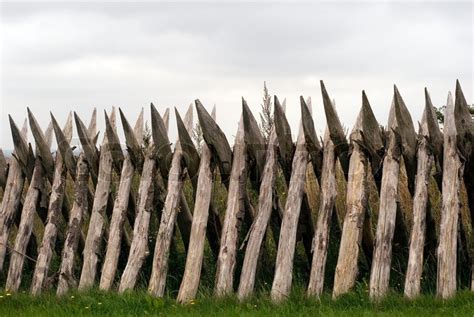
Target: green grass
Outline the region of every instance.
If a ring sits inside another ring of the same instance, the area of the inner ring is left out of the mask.
[[[85,293],[73,293],[59,298],[50,293],[35,297],[24,293],[7,295],[7,293],[0,293],[0,316],[85,316],[94,315],[117,316],[258,316],[369,316],[474,316],[474,293],[467,291],[461,291],[454,299],[442,301],[426,294],[415,301],[408,301],[398,294],[392,294],[383,301],[376,304],[370,302],[366,292],[362,290],[356,291],[335,301],[331,300],[329,294],[325,294],[320,300],[305,298],[303,289],[296,289],[287,301],[278,305],[272,304],[267,293],[260,294],[243,303],[239,303],[235,297],[218,299],[207,296],[202,296],[190,304],[184,305],[177,304],[175,300],[171,298],[160,299],[154,298],[141,291],[127,293],[122,295],[92,291]]]

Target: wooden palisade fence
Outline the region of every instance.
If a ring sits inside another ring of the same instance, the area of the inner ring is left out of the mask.
[[[366,268],[371,299],[379,300],[389,292],[393,253],[401,242],[405,251],[404,295],[414,299],[419,293],[429,244],[437,261],[436,292],[440,298],[451,298],[459,287],[459,269],[472,272],[470,282],[474,290],[473,218],[474,214],[474,123],[460,85],[456,82],[455,96],[448,94],[444,124],[441,132],[429,94],[425,88],[425,107],[417,134],[410,114],[396,86],[387,126],[382,128],[375,118],[366,94],[362,91],[362,106],[350,135],[346,134],[325,86],[321,81],[322,102],[327,124],[321,140],[316,133],[311,113],[318,113],[310,98],[300,98],[301,120],[295,144],[285,113],[286,105],[274,97],[274,125],[266,142],[246,101],[242,98],[242,113],[232,148],[216,121],[215,108],[210,115],[198,99],[194,102],[204,142],[197,148],[193,141],[193,104],[183,118],[175,111],[179,138],[173,147],[168,137],[169,110],[161,116],[152,103],[150,136],[144,134],[143,108],[133,129],[119,108],[126,146],[122,147],[117,133],[115,109],[105,117],[105,130],[101,146],[97,147],[96,111],[87,127],[76,113],[70,114],[62,130],[54,115],[44,133],[29,108],[28,119],[35,145],[27,142],[27,122],[21,131],[9,117],[14,146],[13,156],[7,160],[0,149],[0,271],[7,290],[15,292],[23,285],[29,285],[32,295],[54,287],[59,296],[74,288],[85,290],[97,285],[103,290],[116,289],[120,292],[134,288],[146,272],[149,293],[160,298],[165,295],[167,278],[176,268],[170,266],[170,254],[180,236],[187,256],[177,298],[180,303],[187,303],[197,296],[203,270],[211,270],[204,265],[206,240],[216,265],[215,296],[236,294],[240,300],[248,299],[256,287],[262,258],[270,256],[266,241],[272,239],[276,255],[271,297],[276,303],[284,300],[291,292],[295,259],[300,242],[308,264],[307,296],[320,296],[327,284],[328,248],[336,238],[338,249],[332,288],[333,298],[349,292],[360,277],[362,262]],[[217,177],[228,192],[224,210],[219,214],[213,191]],[[314,173],[319,193],[317,198],[307,192],[307,171]],[[440,215],[435,215],[432,199],[433,190],[441,193]],[[70,144],[73,133],[73,117],[81,146],[75,150]],[[369,199],[371,181],[375,187],[376,205]],[[286,195],[277,192],[277,181],[281,176]],[[411,203],[400,204],[400,195],[404,189]],[[345,197],[344,208],[336,206],[337,197]],[[338,176],[345,185],[345,193],[337,185]],[[185,195],[185,185],[189,181],[191,194]],[[56,140],[55,153],[51,150],[53,134]],[[58,259],[59,267],[53,270],[53,258]],[[68,192],[67,182],[74,184]],[[28,269],[33,274],[21,274]]]

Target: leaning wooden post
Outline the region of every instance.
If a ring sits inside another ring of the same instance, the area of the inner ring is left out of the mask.
[[[21,195],[24,185],[25,179],[25,175],[20,164],[18,157],[15,149],[14,156],[10,159],[9,169],[0,212],[0,271],[2,271],[6,253],[9,232],[20,205]],[[27,121],[25,121],[24,127],[20,133],[19,130],[11,117],[9,117],[12,131],[14,138],[14,144],[18,146],[21,145],[24,147],[26,146],[27,128]]]
[[[177,122],[179,138],[184,158],[187,173],[191,181],[193,188],[193,198],[197,200],[198,184],[198,177],[200,166],[200,156],[186,128],[184,123],[178,115],[177,117]],[[209,207],[209,212],[207,216],[208,223],[206,232],[209,244],[214,256],[217,259],[219,251],[219,241],[222,227],[218,212],[211,199]],[[213,113],[213,118],[215,118],[215,107]],[[191,235],[192,228],[190,232]]]
[[[110,189],[113,159],[117,154],[123,161],[123,154],[120,148],[114,154],[112,151],[118,144],[118,138],[115,133],[115,120],[111,124],[106,112],[104,112],[106,125],[106,129],[100,153],[98,180],[94,196],[90,220],[87,233],[83,254],[84,254],[82,270],[79,285],[79,289],[86,289],[92,287],[95,281],[102,237],[104,230],[105,223],[107,220],[106,212]],[[114,109],[112,115],[115,118]]]
[[[260,251],[270,218],[277,199],[275,186],[277,167],[277,148],[278,144],[275,126],[273,125],[269,138],[265,156],[262,160],[264,163],[262,175],[262,180],[260,186],[257,214],[251,227],[248,234],[248,239],[242,269],[238,291],[239,300],[243,300],[251,295],[254,289],[258,261],[260,257]],[[279,236],[279,231],[274,233]],[[257,149],[261,151],[264,149]]]
[[[460,191],[464,167],[464,163],[460,157],[457,145],[457,129],[455,121],[455,107],[451,93],[449,93],[445,112],[444,129],[444,147],[442,193],[442,205],[440,235],[439,244],[437,253],[438,257],[437,284],[437,295],[444,299],[449,298],[454,296],[456,291],[457,239],[457,235],[460,204]]]
[[[336,158],[334,150],[334,146],[330,138],[328,129],[327,128],[324,136],[323,153],[323,159],[321,181],[321,195],[316,228],[316,231],[313,242],[313,257],[309,283],[308,286],[308,296],[320,296],[323,290],[325,270],[327,254],[327,250],[329,243],[329,233],[331,216],[334,208],[337,191],[336,190],[335,168],[336,164]],[[303,98],[301,103],[304,103]]]
[[[216,296],[224,296],[233,293],[233,284],[237,253],[238,236],[240,225],[244,216],[244,208],[242,199],[243,193],[242,183],[245,184],[247,175],[245,163],[246,157],[246,149],[244,139],[244,133],[243,120],[241,117],[235,140],[232,163],[232,169],[230,178],[226,209],[221,238],[221,242],[219,256],[217,262],[217,266],[215,292]]]
[[[212,188],[214,164],[211,161],[211,152],[208,146],[204,143],[201,148],[201,154],[196,191],[196,198],[193,216],[193,220],[188,251],[186,261],[185,268],[178,295],[177,301],[181,303],[187,303],[195,298],[198,290],[204,253],[204,248],[205,238],[212,198]],[[182,144],[184,150],[186,145]]]
[[[122,123],[124,130],[128,152],[124,159],[121,173],[119,186],[111,218],[106,253],[99,286],[100,290],[109,290],[115,278],[120,252],[120,248],[123,232],[123,225],[126,219],[127,211],[130,202],[129,200],[134,172],[141,167],[143,160],[143,153],[138,140],[142,140],[143,126],[143,108],[136,123],[134,131],[119,108]]]
[[[65,193],[66,177],[66,170],[64,160],[59,150],[56,155],[56,157],[54,165],[55,167],[48,209],[48,216],[41,246],[40,246],[31,285],[31,292],[34,296],[40,293],[47,278],[51,260],[53,254],[59,227],[62,206]],[[63,130],[66,140],[70,142],[72,135],[72,116],[70,113]],[[52,117],[52,122],[54,130],[60,129],[54,117]]]
[[[31,112],[29,111],[30,124],[38,134],[35,133],[35,139],[41,141],[37,142],[38,154],[35,161],[35,165],[32,178],[30,182],[23,206],[20,222],[14,244],[13,251],[11,256],[7,279],[5,287],[8,290],[14,292],[18,291],[21,281],[22,273],[27,247],[32,233],[34,217],[41,192],[44,192],[45,180],[45,171],[42,162],[44,156],[44,162],[48,162],[48,157],[41,154],[45,153],[50,156],[49,150],[51,144],[52,128],[50,124],[45,136],[41,130],[36,130],[40,126],[33,126],[36,122]]]
[[[164,149],[167,153],[166,147],[160,145],[162,135],[166,135],[166,128],[162,118],[156,110],[151,104],[152,122],[152,134],[154,143],[144,153],[145,158],[142,171],[138,193],[137,206],[137,213],[134,225],[133,238],[126,266],[121,278],[119,288],[119,292],[121,293],[128,289],[133,289],[136,283],[137,277],[147,255],[148,251],[148,232],[151,214],[153,207],[154,185],[154,180],[157,168],[157,159],[159,158],[160,162],[160,166],[164,167],[166,158],[163,154]]]
[[[283,109],[277,97],[275,95],[274,110],[274,121],[278,142],[279,160],[285,179],[287,187],[289,186],[292,170],[292,162],[294,157],[295,149],[291,135],[291,130]],[[312,220],[311,211],[306,193],[304,192],[302,200],[301,211],[300,218],[298,222],[297,237],[298,241],[301,237],[304,246],[306,255],[308,259],[309,266],[311,266],[312,254],[312,241],[314,233],[314,226]],[[301,132],[304,133],[303,127]]]
[[[401,153],[401,146],[400,138],[398,134],[399,129],[403,129],[403,126],[399,126],[398,118],[396,114],[399,110],[400,105],[395,95],[394,100],[390,111],[392,115],[389,117],[388,128],[389,126],[388,146],[383,164],[383,171],[381,187],[379,212],[374,253],[370,278],[370,285],[369,294],[371,298],[376,300],[382,298],[388,290],[392,249],[392,242],[394,234],[397,207],[398,193],[399,164]]]
[[[81,119],[74,113],[77,131],[83,147],[83,151],[80,155],[77,161],[75,186],[74,191],[74,202],[71,211],[64,246],[62,251],[57,292],[58,295],[62,295],[72,288],[77,287],[77,282],[74,275],[74,260],[76,256],[79,242],[81,238],[81,228],[84,217],[88,214],[89,203],[88,198],[89,187],[88,183],[90,174],[92,175],[92,179],[97,181],[97,169],[98,159],[97,150],[95,147],[94,141],[90,139],[91,132],[95,133],[95,110],[88,130]]]
[[[305,144],[304,132],[302,126],[300,125],[297,141],[295,154],[293,158],[292,165],[290,182],[288,190],[288,195],[283,216],[279,241],[276,263],[275,274],[271,291],[271,297],[274,302],[278,302],[284,300],[290,293],[292,281],[293,261],[295,250],[297,229],[299,216],[304,194],[304,190],[306,173],[306,169],[308,161],[308,153]]]
[[[75,288],[76,284],[73,273],[74,261],[74,254],[76,253],[81,233],[81,228],[83,217],[87,212],[88,206],[88,201],[87,197],[89,176],[89,168],[84,153],[81,153],[77,161],[75,189],[74,202],[71,211],[63,251],[62,251],[57,292],[58,295],[62,295],[68,291],[71,286]]]
[[[183,173],[182,166],[183,154],[180,143],[178,138],[173,157],[169,174],[166,200],[162,214],[158,233],[156,239],[155,250],[153,260],[152,271],[149,286],[149,291],[153,296],[162,297],[164,293],[166,282],[166,278],[168,270],[168,260],[170,247],[177,216],[179,211],[180,198],[182,194],[183,180]],[[185,125],[188,131],[192,131],[193,122],[192,111],[192,105],[188,110],[185,117]],[[176,115],[179,115],[175,109]]]
[[[426,216],[429,211],[429,201],[428,186],[434,160],[434,154],[432,150],[435,137],[440,133],[438,123],[436,119],[431,100],[425,87],[425,95],[426,103],[420,127],[417,154],[417,170],[415,182],[415,191],[413,199],[413,225],[411,233],[409,255],[405,283],[404,295],[408,298],[416,298],[420,293],[420,284],[423,267],[423,256],[425,243],[426,229]]]
[[[350,135],[351,151],[348,176],[346,206],[347,209],[343,225],[338,258],[335,274],[333,292],[333,298],[346,293],[355,285],[358,272],[358,262],[360,249],[363,237],[363,230],[366,212],[368,196],[367,184],[368,162],[370,153],[377,156],[377,150],[372,149],[383,148],[382,140],[380,130],[364,91],[362,93],[362,107],[360,111],[355,125]]]
[[[466,188],[469,208],[472,222],[474,218],[474,139],[474,122],[472,115],[469,111],[469,107],[467,103],[458,80],[457,79],[456,84],[454,114],[457,137],[457,145],[461,159],[461,160],[465,162],[464,177],[464,183]],[[472,247],[470,251],[471,271],[471,290],[474,290],[474,257]],[[474,238],[471,237],[471,244]]]

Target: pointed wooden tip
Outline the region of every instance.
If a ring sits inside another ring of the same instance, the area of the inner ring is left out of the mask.
[[[203,134],[204,139],[207,145],[214,150],[214,155],[216,155],[219,162],[221,175],[224,183],[228,185],[228,180],[230,175],[232,160],[232,151],[228,142],[223,132],[198,99],[196,99],[195,103],[199,121]]]
[[[13,119],[9,114],[9,116],[10,126],[14,145],[15,155],[22,166],[22,168],[26,169],[28,167],[29,159],[31,159],[30,154],[29,147],[27,143],[22,136],[20,131]]]
[[[212,110],[211,112],[211,116],[215,122],[216,120],[216,106],[214,105]]]
[[[54,171],[54,163],[53,158],[50,151],[50,145],[46,136],[41,129],[36,119],[28,107],[28,115],[30,126],[37,148],[40,159],[41,157],[41,162],[49,178],[52,182]]]
[[[162,118],[163,120],[164,125],[167,132],[168,132],[169,128],[169,120],[170,112],[169,108],[166,108],[166,109]]]
[[[192,133],[193,125],[193,107],[191,106],[192,107],[188,107],[187,111],[186,111],[184,119],[184,123],[188,132],[191,133]]]
[[[124,159],[123,152],[121,148],[119,139],[116,133],[112,123],[107,114],[105,110],[104,112],[105,121],[106,127],[106,133],[105,133],[107,141],[107,146],[111,153],[114,164],[116,171],[120,173],[122,163]]]
[[[89,164],[90,165],[93,176],[97,176],[98,164],[98,157],[97,150],[95,146],[95,140],[96,136],[90,136],[88,132],[94,131],[86,128],[83,122],[80,118],[76,112],[74,112],[74,116],[79,139],[81,143],[84,153]]]
[[[274,110],[274,121],[275,129],[277,136],[279,147],[280,156],[283,161],[282,167],[285,171],[285,177],[289,177],[290,174],[291,164],[293,157],[293,145],[290,127],[283,109],[277,97],[275,95]]]
[[[143,153],[141,147],[142,138],[138,140],[134,131],[131,127],[129,123],[121,109],[119,107],[119,111],[121,119],[123,129],[125,137],[125,141],[130,158],[134,166],[139,170],[141,170],[141,166],[143,161]]]
[[[322,148],[320,144],[315,130],[314,123],[310,110],[307,104],[302,96],[300,97],[301,111],[302,119],[301,120],[307,148],[310,155],[314,171],[319,181],[321,176],[322,162]]]
[[[193,179],[198,174],[199,166],[199,160],[200,162],[199,154],[196,149],[184,122],[183,121],[177,109],[175,107],[175,112],[177,124],[178,135],[182,150],[183,150],[185,163],[187,167],[190,178]]]
[[[97,133],[97,108],[94,108],[92,113],[88,128],[87,129],[88,135],[90,138],[94,137]],[[85,125],[84,126],[85,128]]]
[[[142,106],[142,108],[137,119],[133,130],[136,138],[138,140],[142,140],[143,138],[143,134],[144,116],[144,109]]]
[[[244,140],[247,146],[249,156],[250,156],[252,164],[251,169],[251,178],[254,184],[259,184],[260,180],[263,175],[264,165],[265,164],[266,148],[265,140],[261,132],[257,122],[248,105],[244,98],[242,98],[242,117],[244,133]]]
[[[167,129],[163,120],[156,108],[151,103],[151,112],[152,134],[154,144],[154,148],[156,156],[157,162],[159,166],[162,176],[167,179],[172,159],[172,153],[170,143],[167,132]]]

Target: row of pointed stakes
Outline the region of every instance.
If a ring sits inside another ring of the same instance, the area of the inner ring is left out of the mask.
[[[215,291],[218,296],[234,293],[234,274],[237,263],[239,228],[243,219],[251,225],[245,241],[245,252],[237,295],[242,300],[253,294],[258,264],[265,234],[269,226],[278,247],[271,296],[276,303],[287,297],[291,289],[294,257],[297,240],[302,240],[311,267],[308,296],[319,296],[323,290],[330,225],[335,216],[336,183],[335,172],[338,160],[347,183],[345,218],[340,221],[342,231],[333,289],[333,297],[349,292],[357,280],[359,252],[371,265],[369,292],[372,299],[382,298],[388,292],[395,224],[401,223],[409,249],[404,295],[412,299],[419,294],[423,262],[423,251],[427,239],[437,240],[437,294],[444,298],[454,296],[456,289],[457,249],[467,246],[457,246],[461,186],[466,187],[471,218],[474,214],[474,161],[471,156],[474,128],[467,103],[457,81],[455,99],[448,95],[443,134],[440,130],[429,94],[425,88],[426,105],[417,135],[411,117],[396,86],[386,130],[381,128],[375,118],[366,95],[362,91],[362,107],[348,139],[322,80],[321,87],[327,127],[322,140],[317,137],[312,117],[311,100],[300,99],[302,119],[296,143],[291,139],[291,130],[285,115],[285,104],[274,98],[274,125],[266,143],[246,102],[242,98],[243,110],[233,149],[215,120],[215,108],[211,116],[197,99],[195,105],[205,141],[199,153],[192,141],[193,113],[191,105],[183,120],[176,110],[178,139],[173,153],[168,136],[168,110],[163,118],[151,104],[152,143],[143,147],[143,110],[133,129],[120,109],[127,150],[122,152],[115,125],[115,111],[109,116],[105,113],[106,130],[101,148],[97,149],[96,115],[95,110],[88,129],[76,113],[74,119],[83,151],[76,157],[70,144],[72,133],[72,118],[70,114],[62,130],[52,113],[50,126],[44,133],[28,108],[28,120],[36,145],[36,151],[26,142],[27,126],[20,130],[10,116],[10,123],[15,149],[9,165],[0,151],[0,186],[4,190],[0,214],[0,272],[9,248],[11,253],[5,288],[11,291],[19,290],[25,260],[30,259],[28,245],[33,238],[38,248],[30,291],[36,295],[53,282],[50,269],[53,253],[60,252],[61,262],[57,278],[57,294],[63,294],[73,288],[88,289],[98,280],[100,289],[109,290],[114,286],[121,247],[125,242],[129,248],[128,261],[118,284],[118,292],[134,288],[148,254],[154,254],[148,291],[155,296],[164,296],[174,226],[179,228],[187,253],[185,270],[178,296],[178,302],[186,303],[195,298],[200,281],[206,237],[217,261]],[[413,200],[413,222],[411,234],[403,222],[401,207],[398,203],[398,182],[402,158],[408,181],[408,188]],[[432,173],[442,194],[442,208],[439,235],[433,234],[432,217],[427,185]],[[223,223],[212,201],[212,184],[217,167],[228,194]],[[375,238],[372,231],[368,209],[368,173],[373,175],[380,199]],[[319,184],[320,194],[316,226],[312,222],[311,198],[305,189],[307,166],[311,167]],[[285,207],[281,204],[275,186],[278,166],[282,169],[288,192]],[[160,224],[153,253],[149,250],[148,237],[151,218],[157,218]],[[191,212],[183,192],[183,181],[188,175],[191,181],[195,208]],[[252,189],[259,193],[258,206],[252,206],[245,185],[249,176]],[[116,198],[110,195],[113,170],[120,178]],[[65,193],[67,173],[74,183],[73,202]],[[83,253],[82,269],[78,283],[74,267],[81,249]],[[50,151],[53,131],[58,145],[58,154],[54,158]],[[16,220],[17,230],[13,245],[8,247],[8,237]],[[132,186],[134,174],[141,174],[137,193]],[[25,182],[29,184],[26,195],[21,195]],[[57,240],[62,241],[62,249],[56,250]],[[462,240],[468,239],[465,230],[461,230]],[[105,254],[100,253],[105,240]],[[99,278],[99,262],[103,263]],[[38,231],[38,223],[45,225]]]

